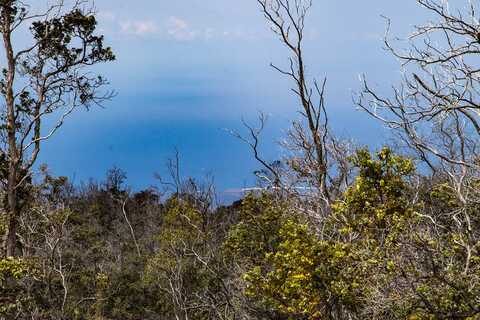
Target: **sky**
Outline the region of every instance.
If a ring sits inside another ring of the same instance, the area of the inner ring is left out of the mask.
[[[289,90],[291,82],[268,66],[272,62],[282,67],[287,61],[288,53],[270,30],[255,0],[136,0],[97,0],[95,4],[101,32],[116,54],[117,61],[96,69],[108,78],[117,95],[102,108],[94,108],[88,112],[79,111],[66,122],[59,133],[46,143],[39,161],[47,163],[53,173],[70,177],[76,183],[92,178],[101,179],[109,168],[116,166],[126,171],[129,183],[137,190],[157,184],[154,173],[167,176],[166,162],[179,150],[182,175],[200,178],[213,174],[219,193],[227,194],[232,190],[251,185],[254,181],[252,172],[259,167],[244,144],[229,134],[228,130],[242,131],[241,118],[254,121],[260,110],[269,115],[269,122],[262,141],[261,150],[267,160],[274,160],[283,154],[277,142],[283,138],[291,120],[298,118],[298,104]],[[392,19],[393,33],[401,37],[406,36],[415,24],[427,18],[413,0],[394,1],[390,0],[315,0],[306,22],[305,52],[308,77],[327,78],[327,106],[334,132],[341,137],[352,138],[360,145],[380,146],[388,132],[355,108],[351,97],[362,88],[358,76],[365,74],[373,86],[385,91],[400,78],[399,63],[382,49],[382,39],[385,29],[385,15]]]

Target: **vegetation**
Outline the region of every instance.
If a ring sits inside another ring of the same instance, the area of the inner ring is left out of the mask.
[[[383,97],[365,82],[356,102],[358,106],[396,131],[400,148],[385,147],[375,152],[336,138],[329,128],[324,95],[326,83],[308,79],[303,52],[303,33],[311,2],[300,0],[257,0],[264,15],[291,56],[288,68],[273,67],[292,81],[303,119],[293,122],[284,145],[289,155],[271,164],[263,159],[258,147],[266,117],[261,114],[259,128],[245,123],[248,135],[233,133],[250,146],[261,168],[256,172],[259,188],[231,205],[217,206],[213,185],[178,176],[179,160],[171,162],[172,183],[164,190],[150,189],[134,192],[126,185],[126,174],[116,167],[108,171],[104,181],[73,186],[67,178],[53,176],[45,165],[35,177],[31,172],[43,142],[55,133],[76,107],[86,107],[112,97],[99,91],[107,82],[101,77],[91,75],[90,65],[115,60],[111,49],[104,45],[103,35],[96,35],[95,12],[85,10],[82,0],[69,9],[62,1],[40,14],[31,14],[22,1],[2,0],[0,4],[0,32],[4,39],[7,66],[0,81],[0,91],[5,101],[2,111],[0,172],[2,204],[0,224],[0,319],[39,320],[242,319],[329,320],[374,319],[480,319],[480,175],[478,145],[480,104],[478,92],[479,76],[478,60],[469,57],[480,54],[480,40],[475,5],[455,7],[439,0],[416,0],[438,20],[416,28],[409,51],[400,53],[387,38],[386,45],[395,56],[410,66],[401,88],[394,88],[393,98]],[[28,23],[35,44],[14,54],[11,43],[14,29]],[[56,126],[45,130],[41,118],[59,112],[60,119]]]

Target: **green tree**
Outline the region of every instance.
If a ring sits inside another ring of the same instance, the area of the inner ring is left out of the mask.
[[[161,313],[164,318],[190,319],[234,319],[236,310],[228,276],[228,270],[220,249],[224,235],[222,223],[216,215],[215,211],[205,210],[205,204],[194,194],[174,194],[165,204],[165,212],[162,223],[162,229],[156,238],[158,249],[148,260],[145,272],[145,284],[159,289],[158,304],[162,306]]]
[[[4,108],[2,112],[2,136],[6,137],[6,159],[8,163],[6,176],[8,212],[7,232],[4,247],[6,256],[15,256],[17,247],[17,230],[20,211],[19,204],[21,200],[19,190],[29,177],[29,171],[35,163],[43,142],[53,135],[62,125],[65,119],[77,108],[82,106],[87,107],[99,103],[111,97],[111,93],[101,93],[101,88],[108,82],[102,77],[91,73],[91,66],[99,63],[111,61],[115,58],[110,48],[105,46],[103,36],[95,34],[97,22],[93,11],[84,11],[84,2],[78,2],[71,8],[67,8],[63,1],[48,6],[43,13],[30,12],[30,6],[23,1],[11,0],[1,0],[0,5],[0,30],[3,40],[3,52],[6,58],[6,68],[2,70],[2,77],[0,81],[0,92],[4,99]],[[22,49],[15,50],[16,45],[15,38],[22,26],[29,29],[31,36],[31,43]],[[57,119],[53,127],[48,128],[43,120],[56,115]]]
[[[411,161],[395,155],[388,149],[382,149],[374,160],[367,150],[360,150],[352,160],[359,172],[354,184],[347,189],[344,198],[333,206],[333,212],[324,222],[320,232],[308,224],[302,214],[293,209],[284,201],[275,201],[273,197],[267,194],[257,197],[250,196],[245,199],[239,223],[233,228],[225,245],[238,259],[246,260],[243,278],[246,283],[245,294],[263,307],[264,312],[280,314],[289,319],[336,319],[361,318],[368,315],[375,316],[368,309],[376,290],[390,280],[395,263],[393,259],[400,249],[400,239],[411,221],[415,220],[414,209],[408,200],[409,192],[407,180],[415,168]]]

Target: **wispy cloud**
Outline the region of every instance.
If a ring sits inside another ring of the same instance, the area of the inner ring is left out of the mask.
[[[158,34],[160,30],[156,23],[150,20],[140,21],[128,21],[120,22],[120,27],[123,34],[142,36]]]
[[[198,40],[225,39],[250,39],[258,37],[255,33],[243,31],[241,28],[229,29],[217,29],[210,26],[196,26],[187,20],[176,16],[171,16],[162,20],[144,19],[123,19],[112,12],[105,11],[99,13],[99,19],[104,23],[101,30],[109,30],[123,36],[131,36],[145,38],[153,37],[167,39],[182,42]]]
[[[187,20],[174,16],[170,16],[167,20],[166,24],[167,36],[172,39],[179,41],[204,40],[219,39],[248,39],[257,38],[258,34],[246,31],[241,28],[229,29],[217,29],[209,26],[201,27],[193,27]]]
[[[183,19],[174,16],[168,17],[167,26],[167,34],[172,38],[176,40],[183,41],[193,40],[200,35],[198,31],[192,29],[187,21]]]

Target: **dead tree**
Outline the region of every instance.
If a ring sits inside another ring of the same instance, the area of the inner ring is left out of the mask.
[[[260,128],[245,125],[249,132],[248,137],[236,136],[242,138],[252,149],[256,158],[263,166],[271,183],[276,187],[296,194],[307,193],[316,203],[315,216],[320,211],[328,210],[329,206],[341,192],[347,183],[350,173],[350,166],[347,157],[351,150],[349,143],[341,142],[332,135],[329,129],[329,121],[325,103],[326,78],[319,82],[307,77],[304,48],[305,21],[312,6],[312,0],[257,0],[262,13],[271,26],[272,31],[277,35],[280,41],[289,51],[288,67],[284,68],[271,64],[273,68],[281,74],[289,78],[293,83],[292,91],[298,99],[300,106],[298,110],[301,116],[300,120],[294,121],[287,137],[281,144],[290,154],[283,161],[284,166],[273,166],[263,160],[258,153],[259,138],[265,124],[265,117],[260,115]]]
[[[260,147],[261,135],[267,123],[268,116],[262,112],[259,113],[258,126],[252,126],[243,119],[242,118],[242,123],[249,133],[245,136],[238,132],[233,130],[226,130],[232,135],[245,143],[251,150],[256,161],[261,164],[264,169],[256,171],[255,174],[260,180],[260,182],[267,182],[267,188],[282,189],[284,182],[282,181],[281,174],[277,168],[275,168],[274,164],[270,163],[262,157]]]
[[[478,166],[478,138],[480,134],[480,100],[478,95],[480,70],[476,56],[480,54],[480,27],[473,2],[469,1],[461,1],[464,6],[451,4],[446,1],[430,0],[417,0],[419,5],[438,18],[434,21],[416,27],[414,32],[408,37],[409,50],[398,50],[388,37],[388,27],[385,42],[386,48],[402,63],[404,78],[400,86],[394,88],[393,97],[389,98],[382,97],[364,81],[364,88],[357,102],[358,106],[396,131],[418,154],[434,172],[441,166],[464,168],[473,168]]]
[[[99,63],[113,61],[115,57],[110,48],[104,46],[104,37],[95,33],[97,24],[94,13],[83,0],[76,0],[70,8],[61,0],[56,1],[42,12],[35,12],[25,1],[11,0],[1,0],[0,5],[0,32],[2,36],[5,61],[5,66],[0,83],[0,92],[4,98],[1,119],[1,134],[5,142],[3,149],[7,159],[4,179],[8,205],[6,209],[7,219],[7,231],[4,247],[6,256],[15,256],[17,243],[17,226],[20,213],[19,202],[19,190],[30,176],[29,172],[34,165],[40,152],[43,142],[55,134],[67,118],[78,108],[98,104],[112,97],[112,93],[100,90],[108,83],[105,79],[89,70],[91,66]],[[25,48],[16,50],[16,37],[25,29],[30,30],[31,42]],[[48,127],[46,123],[53,123],[52,127]]]
[[[446,176],[450,181],[453,189],[461,202],[467,203],[466,195],[474,196],[471,201],[477,202],[477,192],[466,192],[472,178],[477,179],[479,171],[480,105],[479,91],[480,87],[480,68],[477,57],[480,53],[480,25],[477,19],[477,9],[472,1],[452,4],[447,1],[431,0],[417,0],[419,5],[437,18],[424,25],[416,26],[414,31],[408,38],[409,50],[398,50],[389,38],[388,31],[385,40],[385,46],[402,64],[404,75],[403,81],[398,87],[394,87],[392,97],[384,97],[379,94],[364,80],[364,88],[357,101],[358,106],[394,130],[409,149],[414,151],[434,174]]]
[[[393,95],[386,97],[381,95],[364,80],[363,89],[356,102],[358,106],[393,130],[404,143],[405,147],[414,152],[425,166],[430,169],[435,181],[446,182],[449,194],[454,195],[458,204],[453,209],[442,216],[440,208],[430,211],[421,216],[431,223],[431,229],[438,230],[446,229],[464,236],[456,243],[464,253],[464,258],[455,261],[464,265],[464,275],[471,274],[471,256],[480,238],[480,221],[477,213],[480,196],[478,189],[480,166],[479,158],[480,118],[480,66],[478,58],[480,54],[480,24],[478,20],[478,2],[474,1],[417,0],[418,4],[435,19],[421,26],[416,26],[413,33],[406,39],[408,49],[400,50],[389,37],[390,23],[389,19],[385,43],[386,49],[401,62],[404,74],[401,84],[393,88]],[[471,286],[477,285],[476,281],[472,280]]]

